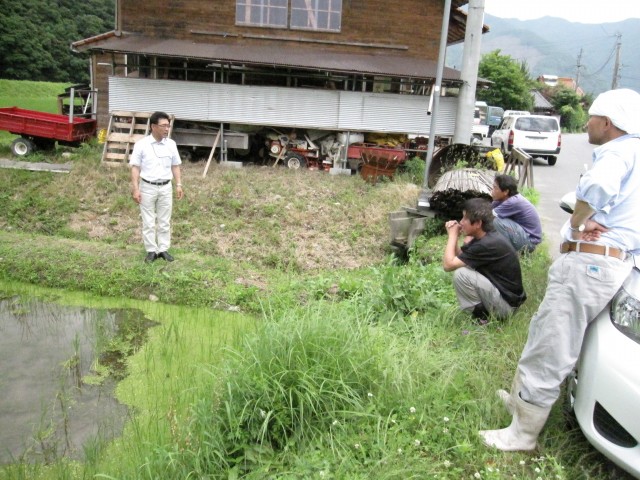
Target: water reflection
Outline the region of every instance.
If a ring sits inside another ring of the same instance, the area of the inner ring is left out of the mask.
[[[50,462],[61,456],[83,458],[83,449],[120,434],[128,410],[113,398],[114,378],[121,378],[123,374],[124,356],[132,353],[143,341],[144,333],[151,323],[139,312],[132,310],[97,310],[80,307],[71,307],[16,297],[0,301],[0,463],[6,463],[18,460]]]

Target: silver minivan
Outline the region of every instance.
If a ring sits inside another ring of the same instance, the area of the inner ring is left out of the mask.
[[[555,117],[539,115],[519,115],[517,116],[505,116],[501,124],[493,133],[491,137],[491,145],[500,148],[505,155],[511,152],[512,148],[519,148],[533,157],[540,157],[546,159],[549,165],[555,165],[561,146],[561,132],[559,122]]]

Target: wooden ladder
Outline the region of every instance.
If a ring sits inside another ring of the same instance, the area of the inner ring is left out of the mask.
[[[134,143],[150,133],[150,117],[152,113],[146,112],[113,111],[111,114],[102,156],[102,163],[109,165],[127,165],[129,160],[129,155],[132,154]],[[170,115],[170,127],[169,136],[170,138],[173,127],[174,117]]]

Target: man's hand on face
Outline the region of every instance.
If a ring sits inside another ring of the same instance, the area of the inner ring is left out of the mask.
[[[461,227],[458,221],[454,220],[450,220],[445,223],[445,227],[449,236],[455,235],[456,237],[460,235]]]

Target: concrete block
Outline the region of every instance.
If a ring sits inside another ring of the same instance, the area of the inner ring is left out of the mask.
[[[223,167],[236,168],[241,168],[243,167],[243,163],[242,162],[232,161],[224,161],[219,163],[219,165]]]

